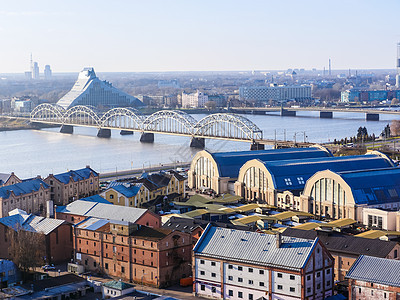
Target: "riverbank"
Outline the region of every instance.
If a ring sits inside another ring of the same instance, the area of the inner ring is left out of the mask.
[[[45,128],[59,127],[58,125],[56,126],[47,124],[31,123],[29,119],[25,119],[17,117],[6,116],[2,116],[1,118],[0,116],[0,131],[4,131],[25,130]]]

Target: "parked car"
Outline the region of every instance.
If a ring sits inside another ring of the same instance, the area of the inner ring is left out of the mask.
[[[55,270],[55,268],[53,264],[49,265],[46,265],[42,266],[42,269],[45,271]]]

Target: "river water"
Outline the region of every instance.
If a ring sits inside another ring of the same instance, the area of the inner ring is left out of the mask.
[[[110,139],[96,138],[97,130],[92,128],[75,127],[72,135],[59,133],[59,128],[53,128],[38,130],[28,130],[0,132],[1,145],[0,152],[0,173],[8,173],[13,172],[22,179],[38,175],[45,176],[51,173],[60,173],[72,169],[84,168],[87,164],[99,172],[110,172],[145,167],[178,161],[190,161],[198,149],[189,148],[190,139],[186,137],[180,137],[160,134],[156,134],[154,144],[139,143],[140,134],[121,136],[117,130],[113,131]],[[319,119],[319,112],[298,112],[296,117],[282,117],[278,115],[244,115],[263,130],[264,138],[274,139],[276,133],[277,139],[283,140],[286,132],[286,140],[293,140],[296,134],[296,141],[303,141],[305,136],[306,141],[321,143],[356,135],[359,126],[365,126],[370,134],[379,135],[387,124],[394,119],[400,119],[398,115],[380,115],[380,121],[365,121],[365,115],[354,113],[334,113],[334,119]],[[224,151],[249,150],[249,143],[223,141],[208,139],[206,143],[206,149],[213,151]],[[198,120],[206,115],[192,115]]]

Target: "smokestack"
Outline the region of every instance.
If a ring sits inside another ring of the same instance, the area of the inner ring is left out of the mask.
[[[331,60],[329,57],[329,76],[331,76]]]
[[[282,243],[282,236],[280,232],[279,232],[275,235],[276,247],[276,248],[280,248]]]

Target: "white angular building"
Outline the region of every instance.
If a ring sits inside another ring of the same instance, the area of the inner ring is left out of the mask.
[[[79,74],[77,80],[71,90],[59,100],[57,104],[67,109],[73,106],[80,105],[89,105],[100,108],[131,107],[142,106],[143,104],[140,100],[119,90],[112,86],[112,84],[106,81],[101,81],[96,75],[93,68],[84,68]]]
[[[196,93],[187,94],[183,92],[182,95],[182,107],[185,108],[192,108],[203,107],[206,105],[204,104],[208,102],[208,95],[204,94],[198,90],[197,91]]]

